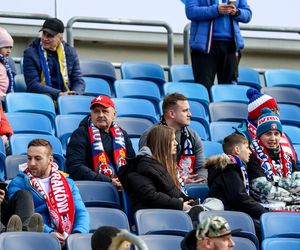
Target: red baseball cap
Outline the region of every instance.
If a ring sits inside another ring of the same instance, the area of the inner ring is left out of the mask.
[[[98,104],[103,106],[107,108],[110,107],[111,107],[115,108],[114,103],[108,96],[100,95],[96,97],[91,101],[91,104],[90,109],[94,108],[93,107],[93,105]]]

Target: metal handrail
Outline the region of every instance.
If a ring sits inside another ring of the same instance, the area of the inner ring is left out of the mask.
[[[294,27],[289,27],[269,26],[249,25],[240,24],[240,30],[249,31],[271,32],[293,33],[297,33],[300,34],[300,28]],[[185,25],[183,33],[183,45],[184,53],[183,58],[184,64],[188,64],[189,62],[189,36],[190,24],[192,23],[189,23]]]
[[[30,13],[14,12],[1,12],[0,10],[0,17],[6,18],[10,18],[27,19],[44,20],[48,18],[51,18],[51,16],[47,14]]]
[[[72,47],[74,44],[73,33],[72,28],[74,23],[79,22],[90,23],[109,24],[113,24],[126,25],[145,26],[162,27],[166,29],[167,31],[167,40],[168,64],[170,67],[173,63],[174,59],[174,51],[173,32],[170,26],[165,22],[160,21],[156,21],[129,19],[123,19],[117,18],[115,19],[107,18],[87,17],[81,16],[75,16],[68,20],[66,29],[67,31],[67,41]]]

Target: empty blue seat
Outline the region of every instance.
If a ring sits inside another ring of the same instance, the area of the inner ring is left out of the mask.
[[[297,164],[299,170],[300,168],[300,145],[293,145],[295,152],[296,150],[297,158]]]
[[[143,80],[136,80],[128,79],[122,80],[124,79],[120,80],[116,80],[114,84],[117,98],[130,98],[145,99],[151,101],[155,106],[156,112],[159,113],[159,103],[161,99],[160,89],[158,87],[154,82]]]
[[[271,70],[266,70],[264,74],[266,87],[276,87],[274,86],[283,87],[289,87],[300,88],[300,70],[284,69],[269,69]]]
[[[276,101],[278,103],[292,104],[295,105],[300,106],[300,89],[299,89],[292,87],[265,87],[260,91],[263,93],[272,96]]]
[[[263,213],[260,219],[261,225],[262,237],[263,239],[270,238],[278,237],[295,238],[300,238],[300,216],[298,213],[284,212],[271,212],[267,213]]]
[[[61,249],[60,244],[58,238],[48,233],[32,232],[6,232],[0,234],[0,249],[3,250],[11,250],[15,249],[30,250],[36,249],[42,247],[43,250],[59,250]]]
[[[138,153],[139,149],[139,138],[130,138],[130,139],[132,143],[133,148],[136,154]]]
[[[188,64],[179,64],[175,65],[171,65],[170,70],[170,81],[175,82],[195,82],[194,76],[193,73],[192,66]]]
[[[50,120],[53,128],[55,127],[55,118],[56,114],[54,104],[52,99],[47,95],[43,94],[29,93],[24,93],[21,92],[17,93],[9,93],[7,94],[5,99],[6,111],[9,112],[22,112],[37,113],[46,115]]]
[[[93,96],[104,95],[111,97],[111,90],[109,84],[106,80],[100,78],[90,77],[83,77],[83,78],[85,82],[85,88],[84,95],[89,95]]]
[[[120,201],[117,189],[116,188],[113,184],[108,182],[90,181],[75,181],[76,185],[79,189],[82,199],[86,207],[103,207],[116,208],[120,208]]]
[[[211,122],[220,121],[229,121],[240,122],[245,119],[247,119],[248,113],[248,105],[244,103],[228,102],[214,102],[209,104],[209,110],[211,121]]]
[[[209,187],[208,187],[207,183],[199,183],[197,184],[186,184],[186,189],[189,197],[196,198],[200,199],[202,203],[204,201],[209,191]]]
[[[209,115],[207,109],[207,105],[203,103],[193,100],[188,100],[190,106],[191,118],[193,120],[195,120],[203,122],[204,119],[207,122],[209,122]]]
[[[300,127],[300,107],[295,105],[289,104],[278,104],[280,115],[280,120],[282,124],[289,125],[293,125],[299,127]]]
[[[90,108],[91,102],[94,97],[92,96],[71,95],[70,95],[66,95],[68,96],[59,96],[57,100],[58,114],[79,114],[86,115],[90,113]]]
[[[115,95],[113,84],[116,79],[116,74],[114,66],[111,62],[107,61],[99,60],[80,60],[80,65],[81,71],[84,77],[89,77],[100,78],[105,80],[109,83],[112,96],[116,96]]]
[[[130,231],[130,228],[128,220],[126,215],[122,210],[114,208],[100,207],[88,207],[87,209],[89,213],[90,217],[90,233],[91,233],[98,229],[99,227],[104,226],[111,226],[116,227],[120,229],[125,229],[129,231]],[[97,190],[100,192],[103,190]]]
[[[140,209],[135,213],[134,217],[136,229],[138,235],[151,234],[157,234],[174,235],[183,236],[193,228],[191,218],[184,212],[179,210],[163,209]]]
[[[283,129],[284,133],[288,136],[292,143],[293,144],[300,144],[300,128],[296,126],[290,125],[283,125]]]
[[[233,102],[244,103],[248,104],[249,100],[247,97],[246,93],[249,88],[248,86],[229,84],[220,84],[216,85],[213,85],[210,90],[211,94],[212,102]]]
[[[140,235],[139,238],[141,238],[146,244],[149,250],[181,250],[181,242],[183,239],[183,237],[181,236],[169,235]],[[139,248],[134,248],[137,249]]]
[[[84,119],[85,115],[73,114],[69,114],[65,115],[57,115],[55,120],[56,130],[56,135],[61,142],[63,150],[63,154],[65,155],[66,154],[66,150],[69,139],[72,134],[78,127],[81,121]]]
[[[300,239],[298,238],[286,238],[283,237],[279,238],[271,238],[265,239],[263,240],[261,249],[264,250],[281,250],[285,249],[292,250],[299,250],[300,248]]]
[[[66,242],[66,249],[69,250],[92,250],[91,245],[91,241],[92,233],[88,233],[90,234],[72,234],[67,237]]]
[[[117,118],[118,117],[131,117],[144,118],[149,120],[154,123],[157,123],[158,119],[156,111],[154,106],[152,102],[148,100],[139,99],[131,98],[114,98],[112,99],[115,105]]]
[[[259,90],[262,88],[259,75],[259,72],[252,68],[246,67],[239,67],[238,78],[237,84],[240,85],[244,85],[255,88],[258,90]]]
[[[25,81],[24,76],[23,74],[16,74],[14,77],[14,92],[26,92],[27,90],[27,86]]]
[[[222,154],[223,152],[222,144],[220,142],[212,141],[202,141],[203,148],[204,152],[204,156],[206,160],[208,158],[215,155]]]
[[[43,134],[54,135],[54,130],[52,127],[51,121],[49,119],[46,115],[36,113],[18,112],[7,112],[6,116],[15,134],[16,133],[28,133]]]
[[[122,80],[123,79],[137,79],[151,81],[157,84],[157,85],[161,91],[161,95],[162,93],[162,86],[165,82],[165,77],[163,68],[158,64],[153,63],[141,62],[123,62],[120,67]]]
[[[17,175],[19,172],[19,165],[27,162],[27,155],[8,155],[5,160],[5,175],[6,180],[10,180],[17,176]]]
[[[222,143],[225,137],[235,132],[235,128],[241,123],[238,122],[221,121],[219,122],[211,122],[210,125],[210,130],[211,140],[214,141]]]
[[[140,137],[143,133],[146,130],[150,127],[154,125],[154,123],[147,119],[134,117],[117,117],[115,120],[116,123],[123,129],[127,132],[130,138],[140,138]]]
[[[232,236],[233,242],[234,240],[235,245],[234,249],[237,250],[259,250],[255,244],[254,242],[247,238],[242,237],[238,237],[234,236],[233,238]]]
[[[208,140],[210,137],[209,131],[209,127],[208,122],[207,123],[204,119],[202,122],[198,121],[191,120],[190,123],[189,127],[195,131],[199,136],[201,139],[202,140]]]

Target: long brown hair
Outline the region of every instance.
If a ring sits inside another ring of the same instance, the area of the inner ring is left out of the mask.
[[[177,186],[179,185],[179,180],[178,182],[177,174],[176,155],[172,153],[172,138],[176,131],[172,128],[168,127],[164,125],[155,125],[149,132],[147,136],[146,144],[150,149],[152,153],[153,158],[154,158],[164,167],[165,167],[168,172]]]

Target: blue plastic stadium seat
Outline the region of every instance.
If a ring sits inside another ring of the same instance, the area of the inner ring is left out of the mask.
[[[278,103],[292,104],[295,105],[300,106],[300,89],[299,89],[292,87],[265,87],[260,91],[263,93],[272,96],[276,101]]]
[[[216,155],[221,154],[223,153],[222,144],[218,142],[214,141],[202,141],[203,148],[204,152],[204,155],[205,159],[206,159],[212,156]]]
[[[113,84],[116,79],[116,74],[114,66],[111,62],[107,61],[99,60],[80,60],[80,63],[81,71],[84,77],[91,77],[100,78],[105,80],[109,83],[112,96],[116,96],[115,95]]]
[[[259,72],[252,68],[244,67],[239,67],[238,78],[237,84],[240,85],[244,85],[255,88],[258,90],[259,90],[262,88],[259,75]]]
[[[245,119],[247,119],[248,113],[248,105],[244,103],[228,102],[214,102],[209,104],[209,110],[211,121],[211,122],[222,121],[227,121],[240,122]]]
[[[235,132],[235,128],[240,124],[239,122],[235,122],[223,121],[225,122],[219,121],[221,122],[211,122],[210,125],[210,130],[211,140],[214,141],[222,143],[225,137]]]
[[[211,94],[212,102],[233,102],[244,103],[248,104],[249,100],[247,97],[246,93],[249,88],[248,86],[229,84],[220,84],[216,85],[213,85],[210,90]]]
[[[66,249],[69,250],[92,250],[91,245],[91,241],[92,233],[88,233],[90,234],[72,234],[67,237],[66,242]]]
[[[168,235],[140,235],[139,238],[140,238],[145,242],[149,249],[150,250],[167,250],[165,249],[172,250],[181,250],[181,245],[180,245],[183,238],[182,236]],[[136,247],[135,247],[135,250],[139,249]]]
[[[300,248],[300,239],[298,238],[286,238],[282,237],[280,238],[270,238],[263,240],[261,248],[263,250],[281,250],[285,249],[292,250],[299,250]]]
[[[0,249],[3,250],[11,250],[15,249],[30,250],[36,249],[42,247],[43,250],[59,250],[61,249],[60,244],[58,238],[48,233],[32,232],[6,232],[0,234]]]
[[[300,107],[295,105],[289,104],[278,104],[280,115],[280,120],[282,124],[289,125],[293,125],[299,127],[300,127]]]
[[[132,98],[114,98],[112,99],[115,105],[117,118],[118,117],[131,117],[144,118],[149,120],[154,123],[157,123],[158,119],[158,116],[156,112],[155,108],[152,102],[148,100]]]
[[[108,182],[90,181],[75,181],[76,185],[79,189],[82,199],[86,207],[103,207],[116,208],[120,208],[120,201],[117,189],[116,188],[113,184]],[[96,193],[95,190],[99,190]]]
[[[116,123],[123,129],[127,132],[130,138],[140,138],[140,137],[143,133],[146,130],[150,127],[154,125],[154,123],[147,119],[142,118],[130,117],[117,117],[115,120]]]
[[[162,94],[162,86],[165,82],[165,77],[163,68],[158,64],[153,63],[141,62],[123,62],[120,67],[122,80],[123,79],[137,79],[151,81],[157,84]]]
[[[300,128],[296,126],[290,125],[283,125],[283,129],[284,133],[288,136],[292,143],[292,144],[297,145],[299,145],[300,143]]]
[[[17,176],[17,175],[19,172],[19,165],[27,162],[27,155],[8,155],[5,160],[5,172],[6,180],[10,180]]]
[[[100,78],[90,77],[83,77],[83,78],[85,82],[85,88],[84,95],[89,95],[93,96],[104,95],[111,97],[111,90],[109,84],[106,80]]]
[[[232,236],[233,242],[234,240],[235,245],[234,249],[237,250],[258,250],[258,249],[254,242],[247,238],[242,237],[238,237],[234,236],[233,238]]]
[[[127,80],[124,79],[120,80],[116,80],[114,84],[117,98],[130,98],[145,99],[151,101],[155,106],[156,111],[159,115],[159,103],[161,99],[161,96],[160,91],[158,87],[154,82],[143,80],[133,80],[131,79]]]
[[[163,209],[140,209],[135,213],[134,217],[136,228],[137,234],[140,235],[151,234],[155,234],[174,235],[183,236],[193,228],[191,218],[184,212],[179,210]]]
[[[136,154],[139,152],[139,138],[130,138],[130,139],[132,143],[133,148]]]
[[[186,184],[186,189],[189,197],[200,199],[202,203],[204,201],[209,191],[209,187],[208,187],[207,183],[200,183],[196,184]]]
[[[94,97],[92,96],[71,95],[70,95],[66,95],[68,96],[62,96],[58,97],[57,102],[58,110],[58,114],[77,114],[86,115],[90,113],[90,108],[91,102]]]
[[[26,92],[27,90],[27,86],[25,81],[24,76],[23,74],[16,74],[14,77],[14,92]]]
[[[120,229],[125,229],[129,231],[130,231],[130,228],[127,216],[126,215],[122,210],[114,208],[100,207],[88,207],[87,209],[89,213],[90,217],[90,233],[96,231],[99,227],[104,226],[111,226],[116,227]],[[101,190],[98,191],[101,192]]]
[[[266,70],[264,74],[266,87],[276,87],[274,86],[283,87],[289,87],[300,88],[300,70],[284,69],[269,69],[271,70]]]
[[[187,64],[179,64],[175,65],[171,65],[170,70],[170,81],[175,82],[195,82],[194,75],[193,76],[192,66]]]
[[[201,139],[202,140],[209,140],[210,136],[209,129],[209,124],[204,119],[202,122],[200,121],[191,120],[190,122],[190,126],[189,127],[195,131],[199,136]]]
[[[6,153],[5,146],[1,137],[0,144],[0,181],[1,179],[4,180],[5,178],[5,165]]]

